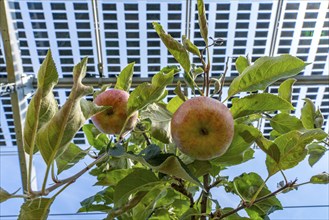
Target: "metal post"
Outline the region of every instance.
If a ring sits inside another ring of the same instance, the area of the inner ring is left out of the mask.
[[[91,0],[92,4],[92,8],[94,25],[95,30],[96,48],[97,52],[98,64],[97,64],[100,77],[101,79],[103,76],[103,62],[101,42],[100,35],[100,29],[98,15],[98,11],[97,0]]]
[[[275,18],[273,29],[270,48],[269,55],[270,56],[274,56],[278,35],[279,26],[281,17],[283,4],[283,0],[278,0],[278,3]]]
[[[22,84],[22,71],[23,73],[21,62],[20,53],[19,51],[12,20],[10,16],[8,2],[7,0],[0,0],[0,29],[3,41],[6,65],[8,84]],[[27,190],[27,164],[25,152],[23,148],[23,124],[22,120],[24,117],[24,111],[27,107],[26,99],[24,94],[24,90],[19,89],[11,93],[11,100],[14,122],[16,137],[16,141],[18,149],[19,165],[20,165],[21,175],[23,190],[25,193]]]

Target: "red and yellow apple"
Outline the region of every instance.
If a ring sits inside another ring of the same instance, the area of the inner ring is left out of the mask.
[[[120,134],[123,127],[128,116],[127,111],[127,106],[129,95],[129,93],[125,91],[116,89],[111,89],[101,93],[94,98],[94,103],[100,106],[110,106],[113,108],[110,108],[93,116],[91,119],[97,129],[104,133],[109,134]],[[126,131],[133,129],[137,121],[138,113],[135,113],[129,118],[124,130]]]
[[[224,154],[230,145],[232,141],[234,133],[234,122],[231,113],[227,107],[217,100],[208,97],[200,96],[188,100],[181,105],[174,114],[171,121],[171,132],[173,140],[181,152],[189,156],[198,160],[209,160],[215,158]]]

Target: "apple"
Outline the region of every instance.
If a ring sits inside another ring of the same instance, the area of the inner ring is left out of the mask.
[[[111,89],[103,92],[96,96],[94,103],[100,106],[112,106],[112,108],[108,109],[93,116],[91,119],[97,129],[104,133],[109,134],[120,134],[121,131],[128,116],[127,113],[127,106],[129,95],[129,93],[125,91],[116,89]],[[133,129],[137,122],[138,113],[134,113],[128,120],[127,125],[126,123],[125,131]]]
[[[224,154],[230,145],[232,141],[234,133],[234,122],[231,113],[227,107],[217,100],[208,97],[200,96],[185,101],[177,110],[173,115],[171,122],[171,132],[173,140],[181,152],[189,156],[198,160],[209,160],[215,158]]]

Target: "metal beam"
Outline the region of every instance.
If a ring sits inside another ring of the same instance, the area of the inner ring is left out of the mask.
[[[3,42],[4,48],[4,54],[6,65],[8,83],[15,84],[22,84],[22,71],[23,73],[21,62],[20,53],[14,29],[13,24],[9,11],[8,0],[0,0],[0,30]],[[24,94],[24,90],[20,89],[15,91],[11,93],[11,100],[14,122],[16,137],[16,141],[18,149],[18,154],[23,190],[25,193],[27,190],[27,164],[25,152],[23,148],[23,121],[25,114],[23,110],[27,109],[27,104],[26,99]]]

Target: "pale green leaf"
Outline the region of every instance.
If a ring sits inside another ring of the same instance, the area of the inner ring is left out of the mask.
[[[106,147],[110,141],[107,135],[101,132],[92,124],[84,124],[82,128],[85,135],[89,144],[99,150],[100,150]]]
[[[314,123],[316,109],[314,103],[309,98],[305,98],[305,104],[302,109],[301,112],[301,120],[303,124],[306,129],[313,129],[315,128]]]
[[[162,72],[157,73],[152,79],[152,84],[145,82],[139,85],[130,95],[127,106],[128,106],[128,115],[132,114],[134,112],[144,108],[145,107],[149,104],[150,104],[159,100],[165,92],[165,90],[166,86],[172,83],[174,76],[174,71],[172,71],[167,74],[166,74]]]
[[[212,167],[211,163],[209,161],[205,161],[195,160],[187,166],[190,171],[191,171],[192,175],[198,178],[204,175],[209,173],[211,171]]]
[[[1,187],[0,188],[0,203],[4,202],[9,199],[12,198],[13,194],[8,193],[8,192]]]
[[[185,102],[178,96],[173,97],[168,103],[167,108],[171,113],[173,113]]]
[[[281,113],[274,116],[274,117],[270,119],[270,124],[273,129],[282,134],[286,133],[293,130],[300,130],[304,129],[302,122],[297,117],[290,115],[286,113]]]
[[[72,167],[87,155],[89,148],[85,150],[83,150],[73,143],[70,143],[66,150],[59,156],[56,159],[57,170],[57,174],[59,174],[65,170],[66,170]]]
[[[108,108],[109,107],[100,107],[91,102],[82,99],[82,97],[93,92],[93,88],[82,84],[82,80],[85,76],[87,67],[87,60],[86,58],[74,67],[73,83],[73,87],[67,100],[60,110],[56,113],[52,119],[42,126],[38,132],[36,142],[41,154],[47,165],[50,165],[56,157],[64,151],[75,135],[83,125],[88,118],[95,114]]]
[[[161,182],[159,180],[152,171],[138,168],[139,169],[134,169],[133,172],[128,175],[120,181],[118,183],[115,187],[114,194],[114,203],[116,207],[117,207],[125,203],[130,195],[139,191],[146,191],[152,188]]]
[[[234,127],[234,135],[233,140],[230,146],[226,152],[221,156],[213,160],[212,159],[212,163],[217,164],[219,164],[223,166],[228,166],[240,164],[252,158],[254,151],[254,150],[250,148],[250,147],[261,134],[261,132],[257,129],[251,126],[250,126],[243,124],[236,124]]]
[[[153,137],[162,142],[168,144],[172,142],[170,126],[172,115],[173,114],[164,107],[158,104],[153,103],[153,104],[148,105],[148,106],[145,110],[141,111],[140,115],[141,119],[150,119],[151,121],[151,133]]]
[[[117,80],[115,87],[115,89],[118,89],[123,90],[129,92],[132,81],[134,66],[135,62],[131,62],[133,63],[128,64],[121,72],[118,77]]]
[[[252,172],[250,173],[244,173],[238,177],[234,178],[233,183],[234,187],[233,188],[233,192],[248,201],[252,200],[254,196],[261,186],[265,185],[264,186],[259,193],[256,198],[260,198],[267,195],[271,193],[265,184],[263,180],[258,174]],[[254,204],[250,207],[245,209],[251,218],[252,217],[252,213],[256,212],[259,216],[264,217],[268,215],[276,210],[282,210],[282,206],[279,200],[274,196],[260,202]]]
[[[29,200],[22,204],[18,218],[18,220],[33,220],[31,219],[45,220],[47,219],[50,211],[50,207],[52,204],[55,198],[36,198],[38,199]]]
[[[291,103],[292,95],[292,90],[293,85],[297,80],[293,78],[288,78],[290,79],[287,79],[283,82],[280,85],[278,91],[278,96],[287,101]],[[290,110],[283,110],[282,113],[290,113]]]
[[[315,128],[321,128],[323,126],[324,122],[324,117],[320,109],[319,110],[319,107],[315,113],[314,120],[314,124]]]
[[[207,46],[208,44],[208,30],[206,14],[204,2],[203,0],[197,0],[198,16],[199,25],[200,29],[201,36],[202,36]]]
[[[194,208],[190,208],[185,212],[184,212],[182,216],[180,216],[179,220],[191,220],[193,216],[198,216],[201,214]]]
[[[283,55],[275,57],[262,57],[256,60],[254,64],[249,66],[237,77],[233,80],[229,88],[228,94],[228,98],[240,92],[250,92],[260,90],[264,90],[270,85],[280,79],[289,77],[297,75],[301,71],[302,71],[307,64],[298,58],[294,57],[290,55]]]
[[[150,159],[146,160],[143,157],[130,154],[129,154],[124,155],[124,156],[133,160],[137,161],[146,166],[150,168],[165,174],[172,176],[178,177],[191,182],[199,186],[201,186],[201,184],[199,180],[195,177],[191,173],[185,165],[177,156],[170,154],[163,154],[157,155]]]
[[[235,64],[237,70],[239,74],[242,74],[245,69],[249,66],[250,66],[250,63],[247,57],[241,56],[239,56],[236,61]]]
[[[236,213],[233,214],[228,216],[222,219],[225,220],[250,220],[250,218],[244,217],[242,217]],[[235,209],[231,208],[224,208],[223,210],[222,208],[222,213],[224,214],[229,212]]]
[[[174,92],[182,101],[186,101],[187,99],[187,98],[184,94],[181,87],[181,83],[182,82],[178,81],[176,86]]]
[[[113,186],[117,185],[119,181],[120,181],[134,170],[130,169],[115,169],[107,172],[104,172],[98,175],[97,178],[98,181],[94,184],[96,185],[107,186]]]
[[[303,132],[297,131],[295,130],[282,135],[275,139],[274,142],[278,147],[280,151],[280,159],[277,163],[271,158],[267,156],[266,163],[269,175],[273,175],[281,169],[284,170],[294,167],[306,157],[307,153],[306,146],[311,143],[315,140],[322,140],[327,137],[326,133],[320,129],[315,129],[311,130],[307,130]]]
[[[37,153],[38,149],[35,145],[35,141],[36,133],[41,127],[51,119],[58,110],[57,102],[52,92],[53,88],[58,82],[58,75],[54,61],[51,54],[51,51],[49,50],[43,62],[40,67],[38,74],[38,86],[36,91],[34,95],[31,100],[27,109],[27,113],[25,119],[24,132],[24,149],[26,153],[30,154],[33,147],[33,153]]]
[[[182,35],[182,42],[185,49],[193,54],[198,56],[199,58],[201,55],[199,49],[188,39],[187,39],[185,35]]]
[[[307,146],[309,156],[308,161],[310,166],[312,166],[316,163],[323,157],[327,150],[327,148],[323,146],[316,143],[314,143]]]
[[[259,94],[253,94],[239,99],[237,98],[232,99],[232,104],[231,111],[234,119],[245,116],[257,113],[269,112],[279,110],[292,110],[294,109],[292,105],[290,103],[283,99],[275,95],[266,93],[261,93]]]
[[[310,183],[317,184],[329,184],[329,174],[325,172],[322,173],[311,177],[310,182]]]
[[[262,136],[256,140],[257,145],[271,158],[275,161],[278,162],[280,161],[280,151],[276,143],[273,142],[269,140]]]
[[[181,44],[172,37],[171,35],[167,34],[166,34],[161,25],[156,22],[153,22],[153,26],[159,36],[169,51],[173,56],[178,63],[182,66],[185,72],[190,72],[191,65],[190,64],[189,56],[182,44]]]

